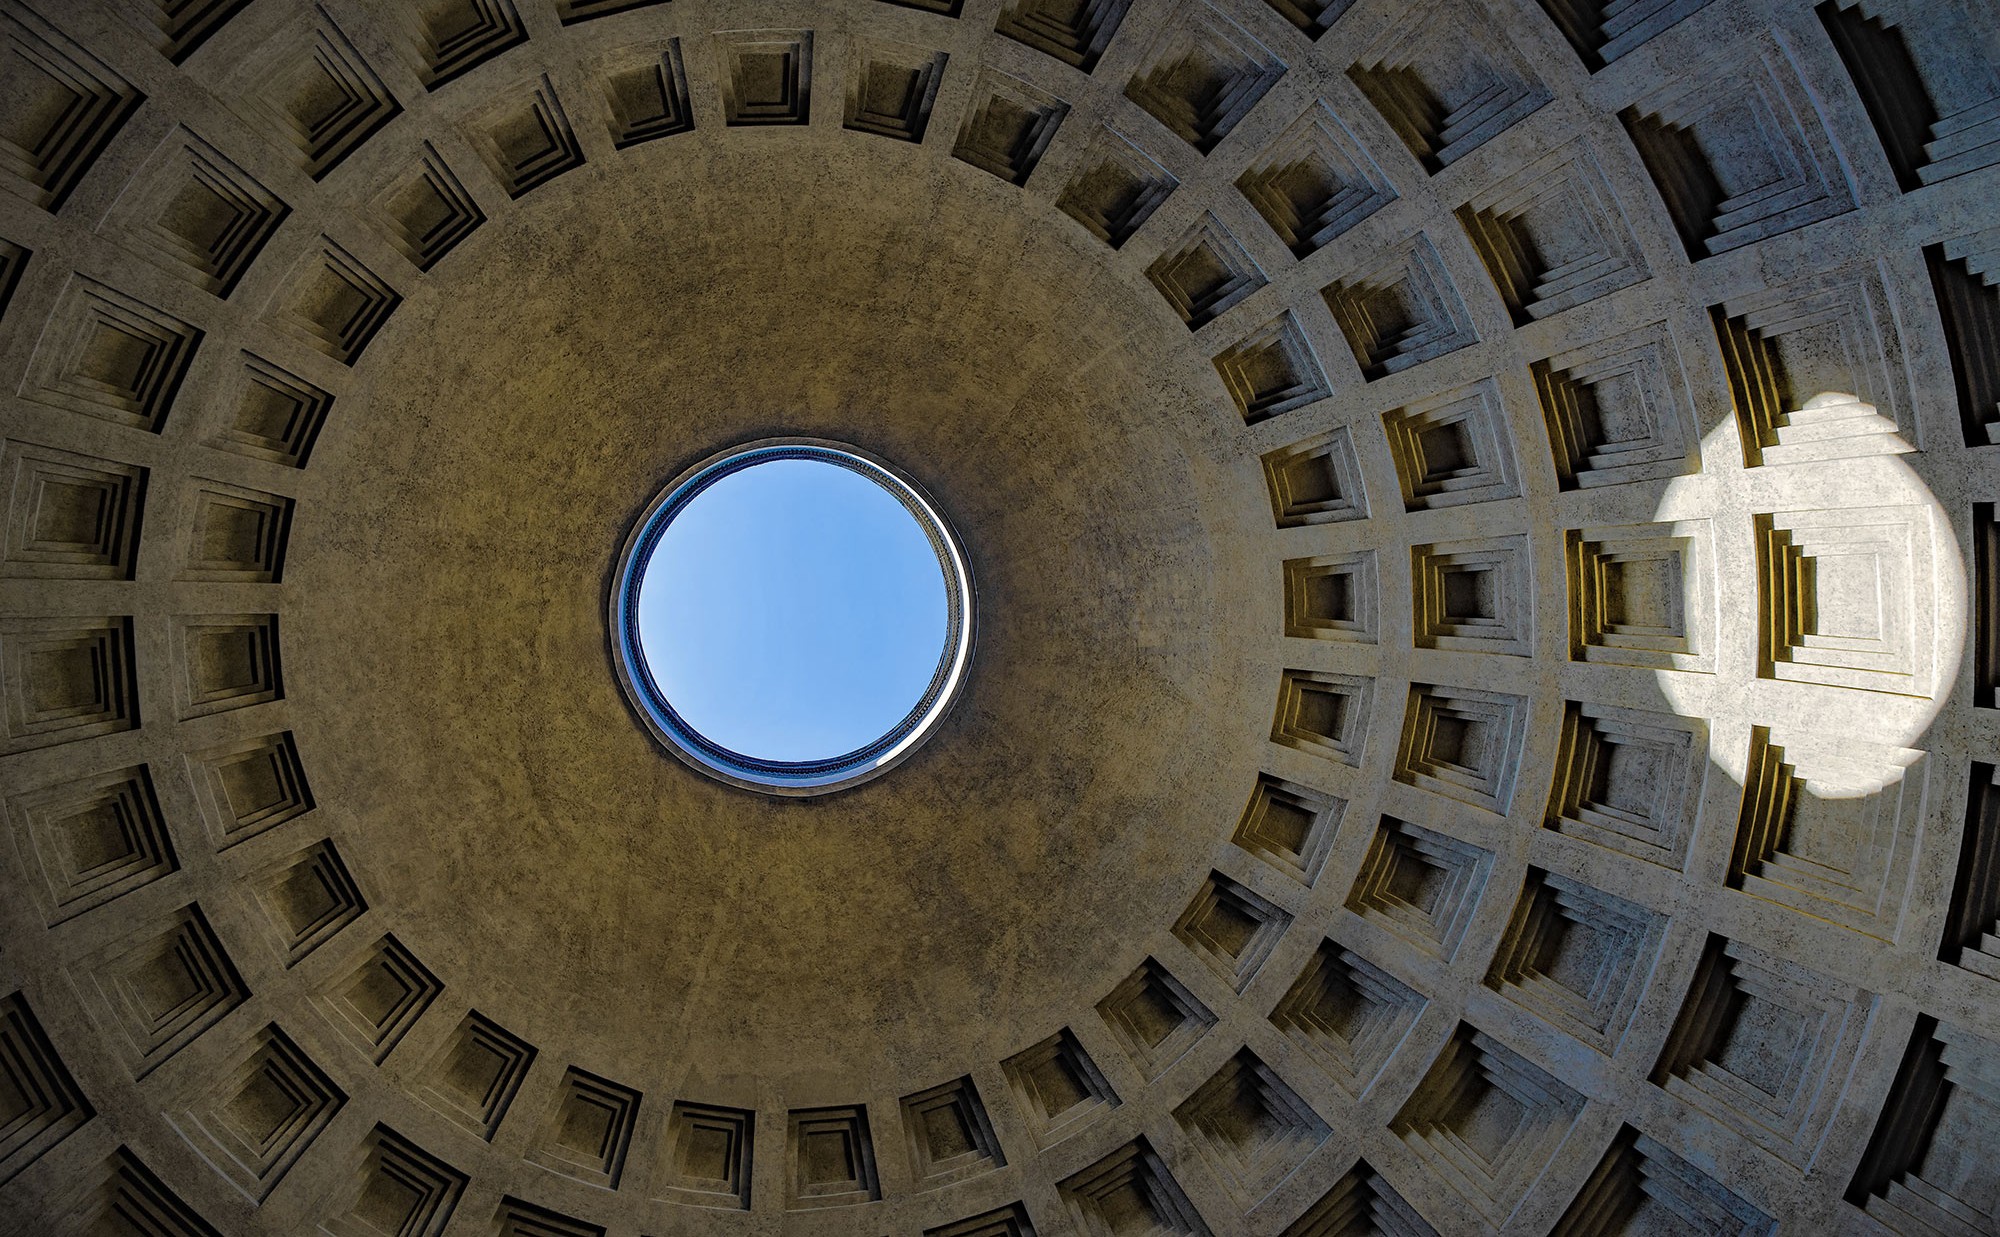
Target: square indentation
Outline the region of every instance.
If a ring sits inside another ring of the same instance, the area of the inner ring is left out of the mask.
[[[245,50],[220,76],[215,92],[315,180],[321,180],[403,111],[399,102],[326,9],[316,6],[304,20],[283,24],[262,42]]]
[[[725,124],[733,125],[804,125],[810,117],[813,32],[761,31],[728,31],[715,35],[720,60]]]
[[[16,847],[38,867],[42,878],[37,894],[50,924],[61,922],[178,870],[179,863],[148,767],[140,765],[99,773],[11,796],[7,801],[7,816],[16,824]]]
[[[669,1120],[666,1169],[662,1197],[689,1205],[745,1210],[750,1206],[752,1154],[756,1115],[750,1110],[676,1101]]]
[[[1254,424],[1326,398],[1331,392],[1320,364],[1296,317],[1289,311],[1214,358],[1215,369],[1228,389],[1245,424]]]
[[[900,1104],[909,1153],[921,1188],[934,1188],[1005,1165],[1006,1161],[976,1088],[969,1075],[902,1098]]]
[[[474,1010],[469,1012],[424,1070],[420,1096],[436,1110],[490,1142],[496,1133],[538,1052],[535,1047]]]
[[[4,734],[0,734],[0,754],[10,754],[138,728],[139,714],[132,622],[128,617],[106,618],[0,618],[0,693],[4,693]]]
[[[1262,462],[1276,524],[1280,529],[1368,518],[1368,507],[1350,431],[1338,428],[1263,455]]]
[[[1202,154],[1212,151],[1285,72],[1285,65],[1252,36],[1208,4],[1196,2],[1183,9],[1175,21],[1167,25],[1147,53],[1142,66],[1125,87],[1125,96]]]
[[[92,954],[77,971],[78,985],[90,1014],[105,1031],[116,1055],[130,1068],[135,1078],[143,1078],[249,998],[249,991],[199,906],[190,903],[169,916],[165,926],[155,925],[110,943]]]
[[[169,1237],[205,1237],[213,1231],[208,1222],[157,1177],[127,1146],[121,1145],[99,1165],[99,1175],[91,1184],[97,1199],[87,1210],[99,1225],[109,1225],[113,1232],[126,1222],[124,1217],[144,1216],[160,1226],[157,1231]]]
[[[1912,393],[1890,288],[1893,278],[1878,264],[1865,264],[1749,292],[1711,308],[1710,317],[1722,353],[1746,464],[1751,467],[1910,452],[1916,448],[1917,431],[1908,421]]]
[[[229,420],[209,439],[212,446],[241,455],[303,469],[334,402],[331,393],[264,358],[245,352]]]
[[[1679,868],[1685,858],[1702,772],[1696,759],[1706,753],[1705,733],[1670,715],[1567,702],[1555,767],[1554,784],[1545,821],[1548,827],[1668,868]]]
[[[1585,1105],[1583,1096],[1537,1066],[1472,1026],[1461,1023],[1390,1126],[1416,1156],[1453,1175],[1467,1186],[1466,1199],[1488,1225],[1502,1226],[1552,1159]]]
[[[1271,741],[1355,767],[1361,763],[1373,702],[1374,680],[1363,676],[1286,669],[1282,675]]]
[[[343,365],[353,366],[403,301],[402,295],[339,244],[322,236],[320,243],[292,272],[274,307],[273,320],[277,326]]]
[[[1292,920],[1291,915],[1242,884],[1213,870],[1190,904],[1173,925],[1172,933],[1238,992],[1245,990]]]
[[[1113,250],[1121,248],[1178,186],[1178,179],[1127,139],[1108,128],[1100,127],[1077,164],[1077,169],[1058,196],[1056,206]]]
[[[1519,535],[1414,546],[1411,550],[1415,642],[1418,647],[1531,656],[1533,652],[1533,613],[1528,540]]]
[[[973,86],[973,100],[952,151],[955,157],[1015,185],[1026,185],[1068,112],[1069,104],[1028,82],[983,66]]]
[[[1627,1232],[1684,1231],[1693,1223],[1699,1231],[1743,1237],[1769,1237],[1777,1229],[1776,1221],[1687,1161],[1628,1125],[1622,1128],[1596,1170],[1576,1196],[1554,1232],[1567,1235],[1584,1232],[1606,1215],[1627,1217]]]
[[[468,1176],[383,1124],[377,1124],[363,1143],[360,1170],[346,1210],[322,1222],[325,1229],[339,1237],[372,1237],[385,1232],[403,1237],[441,1237],[470,1180]]]
[[[1609,1056],[1622,1040],[1648,982],[1664,933],[1664,915],[1557,874],[1530,868],[1518,903],[1485,981],[1547,1021]]]
[[[1759,557],[1760,677],[1922,696],[1931,695],[1936,633],[1933,620],[1932,533],[1930,513],[1919,507],[1780,513],[1755,517]]]
[[[1374,551],[1284,560],[1284,634],[1289,637],[1365,643],[1375,643],[1380,621],[1377,566]]]
[[[179,715],[186,719],[277,700],[284,696],[278,642],[278,615],[271,614],[177,616],[172,623],[176,638],[174,652],[178,683]]]
[[[1215,215],[1207,214],[1176,245],[1147,266],[1146,275],[1190,331],[1199,329],[1266,285],[1268,281],[1260,267]]]
[[[1245,1207],[1254,1206],[1305,1162],[1331,1135],[1331,1127],[1266,1063],[1247,1047],[1228,1060],[1221,1069],[1174,1110],[1174,1119],[1188,1134],[1230,1193]]]
[[[1809,729],[1794,730],[1752,727],[1742,802],[1726,883],[1757,897],[1785,905],[1814,918],[1839,923],[1884,940],[1894,940],[1902,919],[1925,794],[1928,762],[1923,752],[1856,740],[1828,738]]]
[[[388,1057],[441,993],[445,985],[394,935],[384,935],[352,969],[342,972],[312,999],[329,1014],[331,1022],[378,1065]]]
[[[1235,845],[1261,858],[1293,878],[1309,886],[1316,880],[1327,852],[1331,848],[1346,807],[1346,800],[1265,774],[1261,774],[1231,839]]]
[[[1560,486],[1565,490],[1648,480],[1655,481],[1698,470],[1699,456],[1689,389],[1673,334],[1666,323],[1656,323],[1534,362],[1531,371],[1543,412]]]
[[[1518,473],[1497,383],[1486,379],[1474,386],[1383,414],[1383,424],[1408,510],[1430,509],[1520,496]]]
[[[288,967],[298,963],[366,912],[368,905],[330,838],[300,852],[264,875],[255,892],[282,949]]]
[[[1091,72],[1125,16],[1130,0],[1012,0],[1000,12],[995,28],[997,32],[1087,73]]]
[[[1846,1193],[1846,1199],[1897,1233],[1956,1232],[1992,1227],[2000,1217],[2000,1202],[1992,1191],[1992,1147],[1986,1133],[2000,1114],[2000,1104],[1989,1081],[2000,1064],[2000,1045],[1929,1016],[1920,1015],[1865,1154]]]
[[[665,137],[692,132],[695,124],[681,41],[678,37],[667,40],[664,45],[646,49],[644,57],[615,54],[601,64],[597,84],[607,109],[609,131],[614,147],[621,149]]]
[[[1369,1090],[1428,1002],[1425,996],[1355,952],[1325,940],[1270,1015],[1273,1025],[1306,1049],[1345,1091],[1358,1098]]]
[[[1503,815],[1508,812],[1519,773],[1527,720],[1527,699],[1509,694],[1427,684],[1411,685],[1396,763],[1391,774],[1395,779]]]
[[[315,806],[293,735],[288,731],[191,753],[187,759],[217,847],[227,847],[306,814]]]
[[[1523,120],[1553,97],[1502,33],[1478,11],[1455,0],[1443,0],[1405,14],[1378,43],[1346,71],[1350,78],[1428,172],[1436,173]]]
[[[1380,1173],[1364,1160],[1360,1160],[1283,1233],[1283,1237],[1342,1237],[1363,1232],[1395,1235],[1399,1237],[1436,1237],[1436,1231],[1409,1206]],[[1275,7],[1294,8],[1294,0],[1271,0]],[[1334,0],[1334,7],[1340,7],[1346,0]]]
[[[1083,1231],[1118,1233],[1121,1229],[1134,1233],[1159,1234],[1165,1237],[1210,1237],[1210,1231],[1150,1143],[1142,1136],[1058,1183],[1058,1189],[1075,1222]]]
[[[1460,944],[1494,864],[1493,852],[1396,818],[1384,816],[1345,904],[1350,911],[1375,921],[1430,954],[1449,961]]]
[[[134,175],[134,187],[121,197],[112,217],[162,265],[219,297],[228,297],[287,217],[291,209],[244,168],[186,128],[174,130],[151,159]]]
[[[1618,113],[1692,259],[1728,251],[1847,212],[1854,208],[1854,189],[1790,48],[1774,34],[1752,40],[1736,40],[1704,63],[1688,66],[1677,78]]]
[[[1565,534],[1566,572],[1569,586],[1570,656],[1577,660],[1705,672],[1713,669],[1713,631],[1712,540],[1708,519],[1666,523],[1574,529]]]
[[[281,580],[295,503],[291,498],[212,481],[198,481],[192,497],[193,513],[186,560],[180,575],[185,580],[242,583],[277,583]]]
[[[1013,1090],[1032,1137],[1044,1148],[1069,1135],[1091,1118],[1120,1104],[1117,1096],[1073,1034],[1067,1028],[1002,1062],[1002,1069]]]
[[[1339,279],[1322,290],[1322,296],[1344,335],[1365,380],[1373,381],[1477,342],[1477,335],[1461,295],[1452,281],[1433,242],[1421,233],[1398,245],[1376,266]]]
[[[1398,196],[1379,166],[1346,125],[1323,103],[1315,103],[1236,181],[1238,189],[1297,258],[1303,258],[1325,246]]]
[[[1579,142],[1554,152],[1480,194],[1455,212],[1518,327],[1635,285],[1650,275],[1643,253],[1594,156]]]
[[[794,1110],[789,1114],[789,1141],[792,1164],[790,1208],[799,1209],[847,1205],[880,1199],[881,1194],[865,1106]]]
[[[29,366],[22,396],[38,402],[155,434],[160,433],[206,333],[192,323],[82,275],[74,275],[64,288]]]
[[[0,1001],[0,1063],[4,1063],[6,1080],[5,1125],[0,1127],[0,1184],[4,1184],[95,1115],[94,1110],[56,1053],[22,993],[17,992]]]
[[[528,1158],[562,1175],[612,1191],[619,1187],[642,1100],[641,1092],[572,1065],[565,1071],[553,1109],[529,1148]]]
[[[0,456],[0,486],[5,486],[4,550],[0,550],[0,574],[8,577],[129,580],[134,578],[148,469],[27,443],[8,442]]]
[[[1813,1161],[1854,1056],[1876,997],[1810,969],[1711,933],[1683,1008],[1653,1073],[1653,1082],[1797,1168],[1807,1168]]]
[[[388,239],[418,270],[429,271],[486,220],[486,215],[436,148],[426,141],[416,164],[374,198],[370,205],[372,216]]]
[[[52,213],[58,210],[146,96],[103,62],[66,37],[24,5],[0,15],[0,80],[8,81],[8,121],[0,145],[10,186],[25,199]]]
[[[529,36],[513,0],[432,0],[421,6],[412,6],[405,16],[405,23],[425,89],[433,91],[507,51],[525,43]]]
[[[169,1118],[212,1165],[253,1202],[262,1202],[330,1122],[347,1100],[345,1093],[274,1023],[256,1035],[249,1049],[193,1099],[187,1108]]]
[[[1097,1004],[1098,1011],[1142,1075],[1151,1081],[1177,1060],[1217,1022],[1217,1016],[1155,960],[1148,957],[1137,970]]]
[[[845,128],[914,143],[923,141],[948,60],[948,54],[903,44],[867,40],[856,42],[843,124]]]

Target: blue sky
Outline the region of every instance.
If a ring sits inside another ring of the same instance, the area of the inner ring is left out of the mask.
[[[896,498],[871,479],[838,465],[806,460],[776,460],[743,469],[710,486],[678,514],[660,537],[646,571],[638,598],[640,643],[654,680],[681,716],[709,739],[744,754],[775,760],[823,759],[853,750],[883,735],[915,705],[935,673],[948,633],[944,574],[923,530]]]

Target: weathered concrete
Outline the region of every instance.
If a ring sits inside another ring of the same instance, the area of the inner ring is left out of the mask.
[[[1171,1231],[1278,1234],[1360,1196],[1448,1233],[1617,1231],[1641,1176],[1724,1232],[1926,1232],[1899,1173],[1990,1223],[2000,1011],[1995,830],[1993,431],[1997,165],[1981,162],[1996,23],[1975,4],[1660,3],[1626,45],[1572,44],[1549,12],[1603,18],[1588,0],[1225,4],[1085,4],[1109,38],[1022,42],[1011,4],[681,0],[563,24],[595,4],[256,0],[176,64],[144,0],[75,0],[8,29],[96,102],[58,142],[47,78],[10,58],[0,205],[0,406],[0,806],[0,1034],[48,1100],[0,1103],[0,1232],[94,1231],[120,1147],[223,1233],[920,1233],[1018,1204],[1040,1232],[1101,1231],[1127,1205]],[[621,700],[608,657],[604,590],[627,525],[664,479],[726,445],[780,433],[845,439],[896,462],[944,503],[971,556],[981,611],[972,679],[940,733],[890,776],[823,799],[787,802],[721,787],[662,753]],[[377,123],[310,133],[316,63]],[[990,99],[1064,112],[1047,143],[1009,135]],[[1867,100],[1938,121],[1934,144],[1876,129]],[[1913,82],[1855,13],[1902,23]],[[431,1211],[380,1184],[385,1161],[436,1191]],[[755,1151],[733,1182],[720,1134],[733,1128]],[[1921,1105],[1936,1059],[1951,1067],[1945,1108]],[[840,1139],[866,1138],[872,1166],[847,1178]]]

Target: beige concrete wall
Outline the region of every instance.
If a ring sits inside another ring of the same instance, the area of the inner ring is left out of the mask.
[[[2000,1226],[2000,799],[1994,446],[2000,430],[2000,18],[1977,0],[912,1],[4,0],[0,80],[0,1231],[276,1234],[1486,1233],[1713,1232],[1983,1233]],[[710,782],[658,749],[617,690],[602,616],[616,548],[660,483],[721,447],[777,433],[843,439],[896,462],[939,499],[964,538],[980,594],[969,686],[935,738],[890,776],[821,800],[777,801]]]

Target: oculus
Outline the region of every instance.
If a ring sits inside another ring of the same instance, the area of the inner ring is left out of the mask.
[[[690,467],[657,494],[633,525],[620,554],[609,605],[615,673],[641,719],[670,752],[713,778],[758,792],[797,796],[828,793],[881,775],[917,749],[947,712],[963,682],[973,644],[972,583],[962,549],[934,502],[896,468],[856,448],[820,439],[767,439],[727,450]]]

